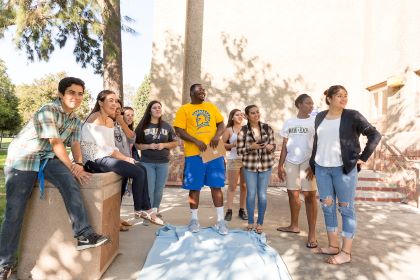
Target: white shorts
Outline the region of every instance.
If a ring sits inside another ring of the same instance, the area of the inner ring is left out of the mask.
[[[300,164],[295,164],[291,163],[286,160],[285,162],[286,182],[286,186],[288,190],[293,190],[312,191],[316,191],[317,187],[316,186],[316,182],[315,177],[309,182],[306,178],[306,170],[309,166],[309,160],[306,161]]]

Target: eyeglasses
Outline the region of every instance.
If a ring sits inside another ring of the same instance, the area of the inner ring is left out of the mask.
[[[82,98],[83,98],[84,93],[82,92],[76,92],[72,90],[69,90],[64,93],[67,94],[73,97]]]

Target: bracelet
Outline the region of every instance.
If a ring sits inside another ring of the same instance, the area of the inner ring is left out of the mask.
[[[79,165],[83,167],[84,167],[84,164],[80,162],[76,162],[75,164]]]

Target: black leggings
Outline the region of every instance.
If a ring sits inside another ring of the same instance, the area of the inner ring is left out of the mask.
[[[139,162],[132,164],[128,162],[110,157],[106,157],[98,159],[94,161],[89,161],[85,164],[85,168],[88,172],[95,173],[115,172],[117,174],[123,177],[122,196],[125,186],[126,178],[132,178],[132,191],[135,211],[146,210],[151,209],[150,198],[149,199],[148,189],[147,172],[144,166]]]

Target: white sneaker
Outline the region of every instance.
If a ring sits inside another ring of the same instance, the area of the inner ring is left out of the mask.
[[[194,233],[195,233],[199,232],[200,228],[200,225],[197,219],[191,219],[191,220],[188,226],[188,230]]]
[[[219,234],[223,235],[227,235],[228,233],[228,229],[224,220],[222,220],[218,222],[217,223],[215,226],[216,231],[217,230]]]

